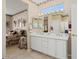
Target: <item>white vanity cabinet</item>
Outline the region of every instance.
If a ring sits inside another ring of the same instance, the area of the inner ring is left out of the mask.
[[[39,51],[48,55],[53,56],[59,59],[67,59],[67,40],[63,39],[65,38],[60,39],[59,37],[52,37],[51,35],[51,37],[39,35],[34,36],[36,35],[32,36],[31,37],[31,48],[35,50]]]
[[[67,59],[67,42],[63,40],[56,40],[56,57],[62,59]]]

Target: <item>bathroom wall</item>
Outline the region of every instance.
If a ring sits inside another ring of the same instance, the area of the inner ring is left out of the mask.
[[[30,39],[30,32],[32,25],[32,18],[34,17],[38,17],[39,11],[39,9],[37,5],[33,3],[28,0],[21,0],[24,2],[27,4],[28,4],[28,19],[27,23],[28,21],[27,26],[27,36],[28,34],[27,38],[28,50],[29,50],[31,46],[30,43],[31,42]],[[36,31],[36,30],[35,29],[35,31]]]
[[[28,48],[32,47],[31,46],[31,42],[30,31],[30,25],[32,28],[32,18],[34,17],[38,17],[39,11],[39,10],[38,6],[31,2],[28,2],[29,6],[28,7]],[[31,30],[34,32],[34,31],[38,31],[36,28],[35,30]],[[26,1],[26,3],[27,3],[27,2]]]
[[[6,42],[5,44],[6,41],[6,37],[5,39],[6,33],[6,25],[5,27],[6,23],[6,1],[4,0],[2,0],[2,26],[1,24],[2,28],[2,58],[5,59],[6,59]]]

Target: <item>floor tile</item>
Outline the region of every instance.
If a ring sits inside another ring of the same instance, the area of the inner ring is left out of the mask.
[[[42,53],[40,53],[36,51],[31,51],[29,52],[25,49],[19,49],[17,45],[9,47],[6,48],[6,59],[57,59],[46,55]]]

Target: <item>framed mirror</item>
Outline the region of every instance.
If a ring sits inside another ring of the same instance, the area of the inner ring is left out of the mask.
[[[38,19],[37,18],[33,18],[32,21],[32,27],[33,29],[37,29],[38,27]]]
[[[43,29],[44,25],[43,23],[43,19],[39,18],[38,21],[39,24],[38,25],[39,29]]]

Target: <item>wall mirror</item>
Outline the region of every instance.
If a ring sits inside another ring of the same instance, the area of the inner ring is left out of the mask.
[[[32,21],[32,27],[33,29],[37,29],[38,27],[38,18],[33,18]]]
[[[43,24],[43,19],[41,18],[33,18],[32,21],[32,28],[35,29],[43,29],[44,25]]]
[[[44,25],[43,23],[43,19],[42,18],[38,18],[38,25],[39,29],[43,29]]]

